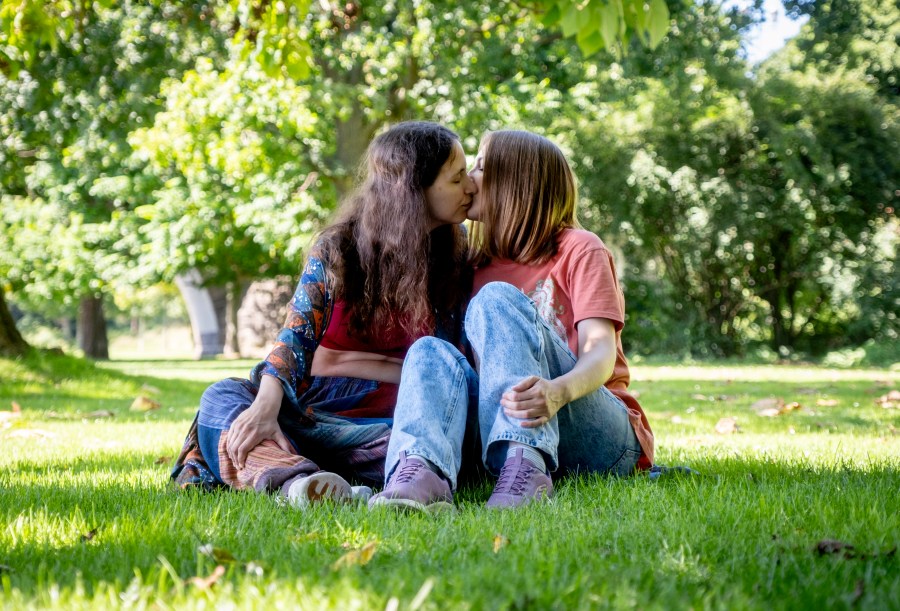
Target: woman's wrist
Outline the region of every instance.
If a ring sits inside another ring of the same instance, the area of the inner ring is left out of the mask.
[[[260,411],[264,411],[269,412],[280,407],[284,395],[284,391],[282,387],[279,379],[269,375],[263,375],[260,384],[256,399],[254,403]]]
[[[553,380],[549,381],[550,390],[548,398],[558,409],[574,400],[573,399],[571,390],[563,377],[560,377]]]

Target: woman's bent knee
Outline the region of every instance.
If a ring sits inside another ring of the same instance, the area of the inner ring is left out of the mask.
[[[204,392],[200,400],[198,423],[208,427],[220,429],[228,428],[235,418],[251,404],[255,398],[255,394],[251,389],[251,383],[245,380],[234,378],[229,378],[210,385]]]

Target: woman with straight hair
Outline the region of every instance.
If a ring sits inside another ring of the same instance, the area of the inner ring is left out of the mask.
[[[348,500],[352,490],[345,477],[368,483],[382,482],[384,460],[403,359],[414,339],[433,334],[452,342],[458,342],[461,306],[472,278],[467,274],[465,234],[462,226],[475,189],[458,136],[441,125],[425,122],[399,123],[374,139],[368,150],[362,184],[343,205],[336,221],[322,232],[311,249],[289,309],[286,322],[267,358],[254,367],[248,380],[231,378],[209,386],[171,477],[182,486],[249,488],[259,491],[280,491],[299,506],[325,499]]]
[[[477,451],[488,470],[499,478],[487,505],[495,508],[516,507],[553,496],[551,473],[592,472],[624,476],[653,465],[654,440],[647,419],[635,398],[628,393],[629,371],[620,340],[626,314],[611,252],[597,236],[580,228],[576,215],[577,188],[573,174],[561,150],[546,138],[526,131],[499,131],[486,135],[470,175],[478,188],[468,217],[476,222],[470,238],[475,269],[473,296],[466,311],[464,327],[475,367],[451,343],[435,338],[421,338],[408,350],[386,462],[387,487],[370,500],[370,506],[388,505],[433,511],[450,507],[462,459],[471,449],[464,445],[467,418],[481,439]]]

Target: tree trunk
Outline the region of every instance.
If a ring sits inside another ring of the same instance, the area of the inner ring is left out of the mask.
[[[0,354],[13,355],[20,355],[25,353],[30,347],[18,331],[14,320],[5,300],[4,290],[0,286]]]
[[[79,308],[79,316],[77,334],[79,346],[87,356],[96,359],[109,359],[106,323],[103,311],[102,297],[91,296],[82,298]]]
[[[226,310],[224,356],[231,358],[236,358],[240,356],[240,349],[238,339],[238,330],[237,315],[240,307],[243,294],[242,285],[241,281],[227,282],[226,289]]]

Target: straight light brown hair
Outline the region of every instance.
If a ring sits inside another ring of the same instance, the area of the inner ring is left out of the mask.
[[[540,264],[556,255],[558,234],[564,229],[581,227],[576,218],[577,188],[575,178],[563,153],[553,142],[532,132],[511,130],[486,133],[481,142],[483,174],[480,196],[482,203],[481,222],[473,224],[471,261],[476,265],[482,265],[493,259],[505,259],[524,264]]]

